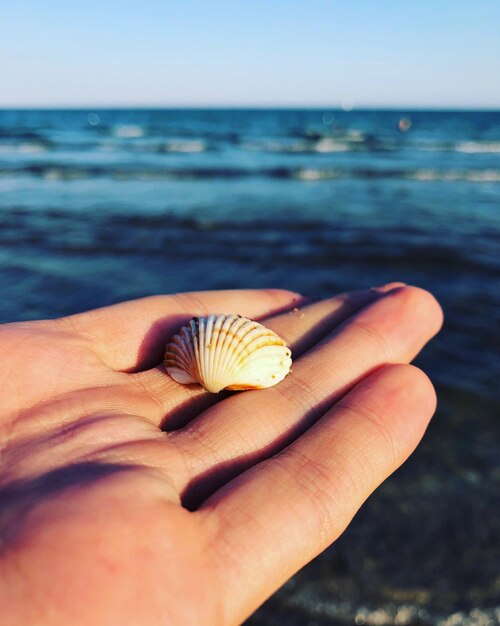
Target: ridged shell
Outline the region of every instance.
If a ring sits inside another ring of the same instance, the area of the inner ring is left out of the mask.
[[[224,389],[237,390],[256,389],[270,387],[283,380],[290,370],[291,362],[291,352],[283,340],[271,330],[256,322],[242,316],[221,314],[194,318],[175,335],[166,346],[165,364],[168,374],[176,381],[182,384],[199,383],[209,391],[215,394]]]

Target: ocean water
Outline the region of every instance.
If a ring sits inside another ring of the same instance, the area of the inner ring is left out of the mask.
[[[254,624],[411,623],[445,624],[448,619],[490,622],[498,599],[499,528],[491,509],[500,480],[495,402],[500,374],[497,342],[500,317],[500,112],[319,110],[0,110],[0,322],[58,316],[153,293],[219,288],[281,286],[319,297],[399,280],[429,288],[443,304],[446,320],[444,331],[417,360],[438,385],[440,404],[437,417],[417,455],[370,500],[341,542],[305,569],[251,619]]]

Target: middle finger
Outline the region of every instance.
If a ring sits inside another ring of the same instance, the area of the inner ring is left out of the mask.
[[[180,492],[185,494],[185,504],[195,507],[218,486],[255,463],[270,456],[287,445],[315,421],[364,376],[384,364],[409,362],[439,329],[442,320],[440,307],[429,293],[413,287],[403,287],[391,291],[354,315],[343,325],[311,350],[294,362],[293,373],[278,385],[269,389],[236,394],[208,410],[182,430],[171,434],[172,440],[187,460],[185,476],[180,478],[182,484],[176,485]]]

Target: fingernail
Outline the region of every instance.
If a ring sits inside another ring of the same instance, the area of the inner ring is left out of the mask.
[[[392,282],[381,286],[376,287],[372,287],[371,290],[376,292],[379,293],[386,293],[395,289],[407,286],[406,283],[400,282]]]

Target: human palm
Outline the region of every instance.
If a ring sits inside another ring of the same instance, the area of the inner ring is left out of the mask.
[[[396,284],[376,290],[353,293],[311,304],[286,291],[230,291],[151,297],[56,320],[2,325],[0,329],[0,624],[5,625],[228,625],[240,623],[284,581],[339,536],[363,501],[414,450],[435,408],[435,395],[427,377],[407,363],[440,328],[441,312],[433,297],[421,290]],[[295,359],[291,374],[279,385],[265,390],[213,395],[196,386],[181,386],[169,378],[160,362],[165,341],[191,316],[218,312],[235,313],[263,320],[290,344]]]

